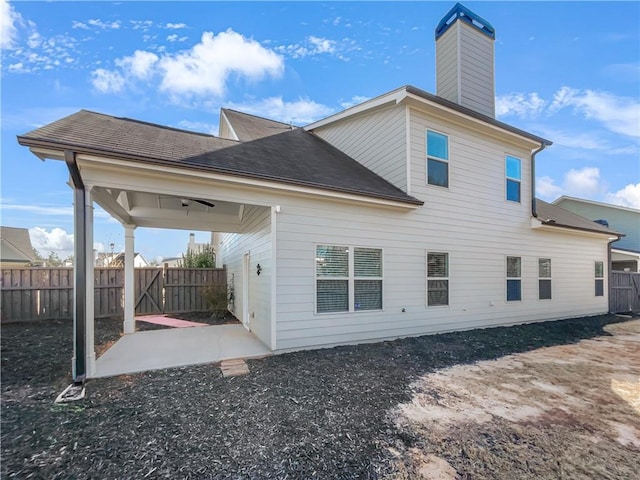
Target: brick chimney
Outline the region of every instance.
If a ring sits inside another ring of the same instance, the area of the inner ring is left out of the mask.
[[[459,3],[457,3],[441,20],[435,30],[436,48],[436,94],[446,99],[495,119],[494,45],[496,31],[489,23]]]

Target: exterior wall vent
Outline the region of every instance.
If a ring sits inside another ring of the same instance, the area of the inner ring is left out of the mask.
[[[458,2],[441,20],[435,29],[436,49],[436,94],[446,99],[495,119],[494,45],[496,31],[491,24],[462,5]]]

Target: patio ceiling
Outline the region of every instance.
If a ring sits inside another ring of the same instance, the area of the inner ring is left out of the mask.
[[[183,229],[205,231],[232,232],[241,232],[244,209],[244,204],[221,201],[214,198],[194,198],[187,193],[183,196],[177,196],[101,187],[95,187],[91,190],[94,201],[122,224],[142,227]]]

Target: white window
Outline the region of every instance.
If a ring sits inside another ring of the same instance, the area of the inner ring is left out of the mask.
[[[604,262],[600,261],[595,261],[595,296],[604,296]]]
[[[427,306],[445,306],[449,305],[449,276],[448,253],[438,252],[427,252]]]
[[[428,129],[426,134],[427,158],[427,184],[445,187],[449,187],[449,169],[448,136],[429,130]]]
[[[505,160],[506,180],[506,200],[521,203],[521,179],[522,175],[521,170],[521,159],[508,155],[507,155]]]
[[[539,272],[538,276],[539,296],[539,300],[550,300],[552,297],[551,268],[551,259],[547,258],[539,258],[538,261]]]
[[[507,301],[521,301],[522,297],[521,290],[521,257],[507,257],[506,266],[506,297]]]
[[[319,245],[316,248],[316,313],[347,312],[366,310],[382,310],[382,286],[383,282],[382,263],[382,249],[343,246]]]

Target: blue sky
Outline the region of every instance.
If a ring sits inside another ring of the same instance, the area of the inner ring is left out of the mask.
[[[302,126],[359,102],[407,84],[435,93],[434,27],[456,2],[14,2],[0,1],[2,61],[1,70],[2,160],[2,225],[29,228],[34,245],[43,253],[53,250],[63,257],[71,253],[73,239],[72,196],[63,162],[42,162],[18,144],[15,136],[82,109],[217,134],[219,108],[228,107]],[[537,158],[537,194],[550,201],[563,194],[640,208],[640,2],[473,2],[462,3],[495,26],[497,118],[555,142]],[[185,250],[189,232],[142,229],[136,230],[136,249],[149,259],[176,256]],[[97,249],[123,249],[123,229],[104,212],[97,211],[94,235]],[[207,234],[197,233],[198,241],[207,241]]]

